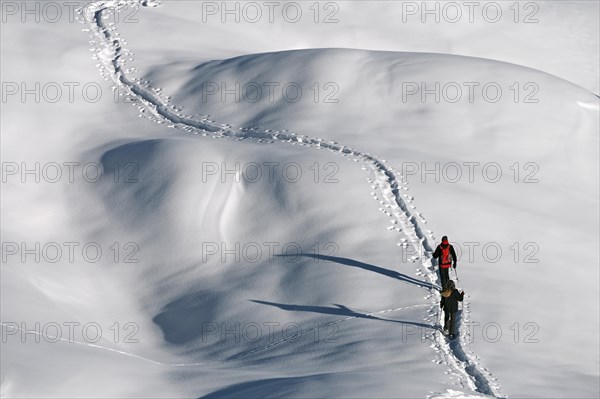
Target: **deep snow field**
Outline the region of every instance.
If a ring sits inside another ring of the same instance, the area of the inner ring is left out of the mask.
[[[478,2],[470,22],[466,2],[347,1],[333,2],[237,2],[108,0],[86,3],[2,2],[1,47],[2,264],[1,269],[1,397],[377,398],[475,398],[488,397],[595,398],[600,396],[599,80],[600,12],[599,1]],[[467,292],[459,314],[459,337],[451,342],[440,332],[439,283],[431,253],[445,234],[459,251],[457,286]],[[440,9],[439,22],[423,11]],[[456,8],[464,14],[452,23]]]

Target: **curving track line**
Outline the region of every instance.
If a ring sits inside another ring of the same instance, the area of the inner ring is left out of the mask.
[[[429,240],[434,238],[432,232],[428,230],[424,233],[422,226],[428,222],[410,204],[413,199],[401,191],[408,189],[396,175],[394,170],[386,166],[384,161],[368,154],[336,143],[283,131],[246,129],[232,130],[229,125],[219,125],[207,118],[199,120],[181,113],[179,109],[160,97],[159,91],[143,85],[141,81],[129,78],[127,74],[131,69],[125,68],[123,58],[130,54],[122,45],[123,41],[116,33],[115,24],[107,23],[103,17],[106,12],[116,12],[124,8],[155,5],[151,0],[107,0],[93,2],[83,7],[80,11],[85,21],[89,23],[91,35],[98,47],[94,58],[100,61],[99,68],[104,75],[108,75],[129,97],[136,100],[142,113],[146,110],[150,111],[153,121],[195,134],[210,135],[214,137],[248,138],[271,142],[284,142],[331,150],[343,156],[352,156],[362,161],[375,177],[369,180],[372,188],[378,190],[380,196],[373,195],[384,207],[381,211],[392,218],[392,224],[390,228],[402,233],[401,245],[405,247],[412,246],[420,256],[412,256],[411,261],[420,263],[430,282],[435,286],[437,282],[437,275],[431,257],[432,249]],[[487,396],[499,397],[500,387],[490,373],[478,363],[476,354],[466,349],[469,344],[468,332],[461,328],[459,339],[449,343],[438,330],[432,334],[433,342],[432,346],[437,351],[441,359],[458,379],[460,385]],[[442,315],[438,307],[439,293],[431,288],[428,297],[431,317],[436,317],[437,325],[441,323]],[[153,363],[168,366],[200,366],[224,362],[177,364],[159,362],[136,355],[108,348],[104,349],[143,359]],[[278,342],[239,354],[229,360],[238,359],[269,348],[282,342]],[[463,306],[462,323],[469,323],[469,306],[466,300]],[[398,308],[371,313],[369,315],[404,309]],[[336,322],[343,322],[357,317],[350,317]]]

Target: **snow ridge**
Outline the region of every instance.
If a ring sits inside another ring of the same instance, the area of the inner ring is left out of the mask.
[[[241,128],[237,131],[226,124],[220,125],[206,117],[199,120],[181,113],[181,109],[171,104],[160,96],[160,89],[152,88],[148,83],[126,76],[136,68],[125,68],[125,56],[131,56],[130,52],[123,48],[124,40],[117,35],[115,23],[106,23],[103,17],[103,13],[133,6],[155,6],[159,4],[151,0],[109,0],[92,2],[79,10],[90,27],[92,43],[96,45],[94,59],[101,61],[97,65],[104,77],[115,82],[113,89],[121,89],[125,96],[129,97],[140,112],[140,116],[146,116],[157,123],[184,130],[190,133],[216,138],[253,139],[266,143],[283,142],[328,150],[364,163],[363,169],[370,171],[374,179],[366,179],[379,194],[373,193],[374,198],[382,205],[379,209],[393,220],[389,230],[395,230],[403,235],[398,245],[405,248],[411,246],[419,256],[410,258],[413,263],[419,261],[421,268],[417,270],[417,275],[423,275],[423,269],[433,287],[437,285],[437,276],[431,255],[433,250],[429,240],[435,239],[433,232],[422,228],[427,222],[411,203],[414,199],[401,191],[409,190],[394,169],[386,166],[385,161],[338,143],[296,134],[286,131],[260,130],[256,128]],[[449,343],[438,329],[428,336],[434,342],[430,345],[438,354],[437,364],[444,363],[452,372],[461,387],[467,387],[483,395],[500,398],[500,387],[496,380],[478,361],[478,357],[471,351],[466,349],[470,342],[469,332],[460,327],[459,338]],[[253,349],[226,360],[207,363],[162,363],[133,354],[95,345],[93,346],[135,357],[157,364],[168,366],[203,366],[238,359],[270,348],[283,342],[276,342],[263,347]],[[439,309],[439,291],[429,287],[429,317],[436,320],[436,325],[440,327],[443,316]],[[469,322],[469,303],[465,300],[463,306],[463,313],[459,319],[459,325]],[[406,309],[396,308],[366,314],[371,315]],[[353,316],[333,322],[337,324],[357,317]]]

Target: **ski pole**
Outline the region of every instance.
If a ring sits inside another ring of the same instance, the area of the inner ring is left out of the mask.
[[[457,282],[457,284],[459,283],[459,279],[456,268],[453,268],[454,270]],[[460,305],[461,309],[461,311],[464,305],[460,304],[462,305]]]

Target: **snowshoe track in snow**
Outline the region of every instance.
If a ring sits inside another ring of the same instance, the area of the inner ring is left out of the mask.
[[[116,25],[103,21],[103,14],[108,11],[117,11],[121,8],[135,6],[153,6],[158,3],[147,0],[109,0],[90,3],[80,10],[85,20],[89,24],[95,51],[94,58],[101,62],[97,65],[107,81],[111,79],[129,98],[134,99],[141,116],[146,116],[157,123],[184,130],[190,133],[219,138],[255,139],[259,142],[283,142],[328,150],[364,163],[364,169],[371,172],[374,178],[368,180],[374,190],[373,195],[381,206],[380,210],[391,218],[392,225],[387,228],[401,234],[398,245],[405,247],[412,246],[420,256],[414,255],[410,260],[421,265],[416,271],[417,276],[426,275],[433,287],[437,285],[437,275],[432,261],[430,240],[435,238],[432,231],[422,229],[427,222],[412,204],[413,198],[404,193],[409,188],[399,180],[394,170],[385,165],[385,161],[337,143],[283,131],[260,130],[256,128],[242,128],[236,131],[226,124],[220,125],[206,117],[199,120],[181,113],[181,109],[161,97],[159,89],[154,88],[138,79],[131,79],[126,75],[136,68],[125,68],[127,55],[131,61],[131,53],[123,48],[124,41],[116,33]],[[438,328],[432,335],[432,347],[438,355],[437,363],[446,365],[461,386],[487,396],[499,397],[500,386],[489,372],[479,364],[477,355],[466,349],[469,344],[468,332],[459,327],[459,338],[449,343]],[[108,348],[102,348],[166,366],[203,366],[241,358],[270,348],[284,341],[246,351],[226,360],[207,363],[172,364],[159,362],[136,355]],[[426,298],[429,302],[428,320],[433,320],[435,325],[441,325],[443,314],[439,309],[439,292],[431,287]],[[465,300],[459,325],[469,322],[470,311],[469,304]],[[371,315],[406,309],[398,308],[366,314]],[[337,324],[357,317],[353,316],[333,322]],[[100,346],[80,343],[96,347]]]

